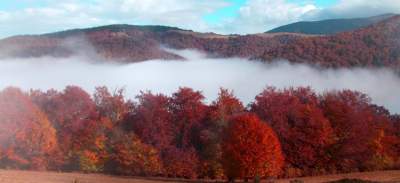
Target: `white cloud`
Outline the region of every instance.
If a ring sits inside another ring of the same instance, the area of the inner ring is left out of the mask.
[[[6,12],[0,11],[0,21],[3,21],[9,18],[9,14]]]
[[[306,14],[318,8],[312,3],[305,4],[301,4],[291,3],[286,0],[249,0],[244,6],[240,8],[238,17],[230,21],[228,25],[222,25],[221,28],[223,32],[229,32],[233,31],[236,33],[255,33],[264,32],[281,25],[290,23],[298,21]]]
[[[6,11],[0,12],[0,37],[8,36],[18,34],[36,34],[75,28],[80,28],[110,24],[120,23],[135,24],[156,24],[172,26],[176,26],[189,29],[194,29],[204,31],[208,29],[207,25],[202,18],[204,15],[214,11],[217,9],[228,5],[225,0],[147,0],[119,0],[109,1],[97,0],[87,1],[67,0],[62,2],[48,1],[45,6],[32,7],[10,11]]]
[[[381,14],[391,12],[396,13],[400,13],[400,0],[341,0],[335,5],[323,9],[315,5],[313,1],[304,1],[304,3],[297,3],[286,0],[248,0],[239,10],[237,16],[222,20],[221,22],[209,24],[204,20],[204,16],[217,10],[223,7],[229,6],[229,0],[91,0],[87,1],[71,0],[58,1],[50,0],[15,0],[15,3],[26,3],[33,6],[24,8],[8,10],[0,10],[0,37],[4,37],[19,34],[34,34],[43,33],[75,28],[81,28],[111,24],[123,23],[130,24],[155,24],[180,27],[186,29],[190,29],[202,32],[208,32],[212,31],[225,34],[236,33],[242,34],[264,32],[275,27],[302,20],[317,20],[329,18],[336,18],[359,17]]]
[[[379,15],[389,13],[400,13],[400,0],[340,0],[336,5],[323,9],[312,12],[308,15],[303,18],[314,19],[321,20],[319,19],[340,18],[352,18],[365,17]]]
[[[95,16],[92,10],[80,5],[74,4],[61,3],[59,4],[55,4],[51,6],[26,8],[20,10],[10,11],[3,11],[3,17],[0,13],[0,37],[2,37],[19,34],[37,34],[74,28],[78,28],[111,23],[111,21],[105,18]]]
[[[319,20],[335,18],[347,18],[366,17],[390,13],[400,13],[400,0],[341,0],[333,6],[324,8],[318,7],[311,1],[306,1],[302,4],[292,3],[287,0],[249,0],[240,10],[237,18],[226,21],[219,26],[217,30],[224,33],[257,33],[266,31],[276,27],[299,21]]]

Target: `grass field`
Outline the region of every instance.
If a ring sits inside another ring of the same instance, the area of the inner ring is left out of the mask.
[[[372,181],[388,183],[400,183],[400,170],[395,170],[397,171],[382,171],[370,172],[358,173],[344,174],[332,175],[322,176],[312,177],[298,178],[298,180],[301,180],[306,183],[320,183],[325,182],[334,181],[346,178],[351,179],[359,179]],[[277,180],[276,183],[284,183],[289,182],[294,179],[287,179],[283,180]]]
[[[171,182],[185,182],[185,181],[173,179],[144,178],[132,177],[118,177],[105,175],[93,174],[68,173],[46,172],[23,171],[5,170],[0,170],[0,183],[137,183],[141,182],[146,183]],[[317,183],[337,180],[345,178],[357,178],[359,179],[376,181],[388,183],[393,183],[400,182],[400,171],[380,171],[378,172],[356,173],[325,176],[300,178],[297,180],[301,180],[306,183]],[[282,183],[289,182],[294,179],[281,179],[274,182],[278,183]],[[203,182],[201,181],[186,181],[189,182]]]

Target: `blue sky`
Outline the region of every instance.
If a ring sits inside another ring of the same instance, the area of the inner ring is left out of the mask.
[[[20,34],[37,34],[76,28],[81,28],[111,24],[152,24],[174,26],[201,32],[214,32],[224,34],[244,34],[264,32],[275,27],[298,21],[309,20],[318,20],[332,18],[343,18],[362,17],[388,13],[400,13],[400,5],[399,0],[65,0],[61,1],[51,0],[0,0],[0,38]]]
[[[212,13],[205,15],[204,18],[208,23],[212,24],[216,24],[225,19],[233,18],[238,16],[240,8],[246,4],[247,0],[230,0],[229,2],[229,6],[222,8],[219,9]],[[316,0],[314,1],[313,1],[316,6],[320,8],[325,8],[330,7],[334,5],[339,1],[337,0]],[[299,4],[309,3],[311,1],[297,0],[288,0],[288,2]]]
[[[229,6],[225,7],[219,9],[214,12],[204,16],[205,21],[206,20],[210,23],[216,23],[221,20],[227,18],[231,18],[237,16],[240,8],[241,7],[248,1],[246,0],[228,0]],[[24,1],[21,3],[16,3],[15,1],[11,0],[4,0],[6,1],[0,3],[0,10],[6,11],[10,11],[22,9],[27,8],[36,8],[45,7],[49,5],[49,1],[38,1],[28,0]],[[314,3],[319,7],[328,7],[333,5],[339,1],[337,0],[315,0]],[[291,2],[299,4],[303,4],[311,1],[297,0],[288,0],[288,2]],[[85,0],[89,3],[91,1]]]
[[[239,8],[246,4],[246,0],[231,0],[230,2],[229,0],[229,5],[225,7],[218,9],[214,12],[211,13],[204,16],[204,19],[209,23],[214,24],[219,22],[223,20],[223,19],[232,18],[238,16]]]

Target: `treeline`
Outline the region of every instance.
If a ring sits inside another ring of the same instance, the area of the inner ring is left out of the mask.
[[[367,96],[361,93],[347,90],[329,92],[319,95],[309,88],[291,88],[282,90],[268,88],[258,95],[253,103],[245,106],[228,90],[221,89],[218,99],[209,104],[204,103],[204,97],[201,92],[186,88],[181,88],[170,96],[143,91],[134,101],[125,99],[122,89],[111,92],[105,87],[97,87],[93,97],[77,86],[68,86],[62,91],[51,90],[45,91],[34,90],[24,92],[17,88],[8,88],[0,91],[0,168],[43,170],[98,172],[123,175],[152,176],[219,179],[223,178],[282,177],[291,177],[400,168],[400,117],[389,113],[386,109],[372,104]]]

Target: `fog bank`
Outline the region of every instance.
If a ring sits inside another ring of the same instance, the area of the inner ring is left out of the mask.
[[[200,53],[192,51],[176,51],[189,60],[185,61],[174,61],[154,60],[145,62],[121,65],[122,64],[93,64],[93,60],[82,57],[75,57],[62,59],[48,58],[12,59],[0,60],[0,89],[10,86],[15,86],[27,90],[32,88],[46,90],[52,88],[61,90],[68,85],[75,85],[80,86],[91,93],[96,86],[107,86],[111,88],[126,88],[126,97],[133,98],[142,90],[150,90],[154,92],[169,94],[175,91],[181,86],[191,87],[196,90],[202,90],[208,101],[215,100],[220,87],[234,90],[235,95],[246,104],[250,102],[267,86],[275,86],[279,88],[294,86],[310,86],[318,92],[336,89],[350,89],[360,91],[369,95],[376,104],[385,106],[393,113],[400,113],[400,78],[390,71],[381,69],[377,70],[359,69],[320,70],[304,65],[293,65],[284,61],[268,64],[236,58],[222,59],[207,58]]]

